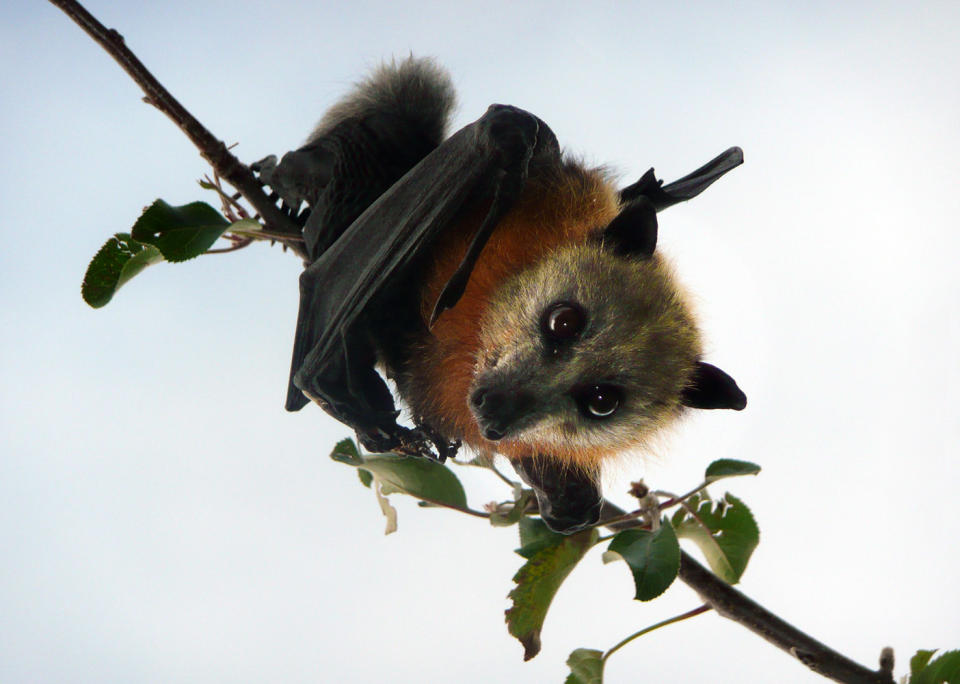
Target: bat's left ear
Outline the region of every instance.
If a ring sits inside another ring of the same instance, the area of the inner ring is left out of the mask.
[[[698,362],[688,386],[684,389],[681,400],[682,404],[689,407],[703,409],[727,409],[742,410],[747,405],[747,398],[734,379],[722,370],[710,364]]]
[[[653,253],[656,246],[658,226],[656,209],[648,198],[640,196],[625,205],[602,233],[602,240],[605,247],[622,256],[635,256],[648,259]]]

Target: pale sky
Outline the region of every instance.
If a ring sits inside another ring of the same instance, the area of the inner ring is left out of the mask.
[[[652,165],[669,183],[733,144],[744,148],[746,162],[692,202],[660,214],[660,245],[695,298],[712,361],[735,376],[751,402],[745,412],[693,412],[648,455],[626,459],[605,477],[609,496],[622,503],[631,478],[674,491],[694,486],[714,458],[738,458],[760,463],[761,476],[720,483],[751,506],[763,536],[740,588],[814,637],[872,668],[883,645],[896,648],[900,676],[916,648],[960,648],[960,521],[954,500],[960,473],[958,268],[960,197],[960,5],[953,3],[523,3],[304,3],[281,2],[87,3],[198,118],[248,162],[298,146],[327,106],[375,63],[392,55],[433,55],[449,68],[460,95],[456,127],[476,119],[491,102],[515,104],[545,119],[567,150],[633,181]],[[291,415],[282,410],[297,304],[298,260],[269,246],[148,269],[97,312],[79,298],[84,267],[109,235],[124,230],[156,196],[178,205],[205,197],[194,181],[209,171],[184,135],[152,107],[115,63],[57,9],[41,0],[8,0],[0,10],[0,189],[0,296],[0,682],[563,682],[566,656],[577,646],[605,649],[639,628],[697,606],[697,597],[680,582],[652,604],[633,601],[629,572],[591,552],[562,587],[547,617],[541,654],[528,664],[502,621],[512,576],[521,565],[515,532],[395,496],[400,532],[386,538],[376,502],[351,470],[326,458],[332,445],[350,432],[312,407]],[[819,682],[805,667],[736,624],[709,613],[642,638],[610,658],[606,681]],[[459,469],[474,508],[509,495],[491,475]]]

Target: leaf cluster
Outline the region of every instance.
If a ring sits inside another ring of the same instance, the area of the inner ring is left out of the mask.
[[[89,263],[82,282],[81,293],[85,302],[96,309],[105,306],[122,286],[149,266],[165,261],[174,263],[188,261],[208,252],[221,236],[229,235],[236,246],[243,246],[261,231],[260,222],[250,218],[226,217],[207,203],[199,201],[180,206],[172,206],[160,198],[145,209],[128,233],[117,233],[108,239]],[[209,189],[218,189],[214,185],[201,183]]]
[[[759,473],[758,465],[736,461],[719,461],[708,467],[703,483],[686,497],[668,497],[667,506],[683,506],[673,517],[661,516],[657,497],[652,498],[657,514],[646,529],[638,519],[650,511],[641,507],[618,524],[630,526],[604,538],[596,527],[567,536],[553,532],[535,514],[533,493],[515,483],[511,500],[488,504],[485,514],[468,508],[463,486],[451,468],[436,462],[391,454],[362,454],[353,440],[347,438],[337,444],[330,455],[335,461],[357,468],[361,483],[374,491],[387,522],[387,534],[397,531],[397,512],[384,498],[393,493],[405,493],[433,506],[439,506],[487,517],[494,527],[517,526],[520,544],[516,551],[525,561],[513,577],[514,587],[507,595],[511,603],[505,614],[509,633],[523,645],[525,661],[535,657],[541,649],[541,634],[550,605],[565,580],[591,549],[607,541],[604,561],[624,560],[634,580],[636,600],[649,601],[664,593],[677,577],[680,563],[679,538],[689,538],[702,548],[712,568],[733,583],[739,578],[759,540],[759,531],[748,508],[738,499],[728,494],[716,503],[706,497],[705,485],[725,477]],[[601,682],[604,652],[580,648],[571,655],[572,681]],[[643,498],[650,507],[650,495]]]

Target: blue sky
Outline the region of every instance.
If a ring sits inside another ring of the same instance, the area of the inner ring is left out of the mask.
[[[724,457],[757,461],[765,471],[728,487],[752,507],[763,537],[741,587],[761,603],[849,656],[872,666],[883,645],[896,647],[901,674],[915,648],[960,647],[958,520],[954,499],[960,468],[958,275],[960,154],[957,47],[960,7],[954,3],[524,3],[362,3],[89,3],[190,110],[247,161],[296,147],[328,105],[372,65],[390,55],[434,55],[449,68],[460,93],[457,125],[475,120],[492,101],[519,105],[545,119],[568,150],[631,181],[652,165],[667,181],[681,176],[732,144],[743,146],[747,162],[698,199],[661,215],[660,245],[695,298],[712,360],[733,374],[751,399],[747,411],[693,414],[646,454],[623,461],[606,474],[607,490],[620,502],[631,478],[679,491],[697,482],[707,462]],[[651,605],[633,602],[628,572],[591,554],[564,585],[548,616],[541,655],[527,664],[501,621],[511,577],[520,564],[513,532],[399,500],[400,532],[385,539],[376,502],[327,452],[347,431],[311,407],[296,415],[282,410],[297,301],[297,260],[268,246],[151,269],[126,286],[104,310],[92,311],[80,300],[79,285],[88,260],[110,234],[124,229],[159,195],[177,205],[203,197],[194,180],[209,171],[184,136],[153,108],[101,49],[48,2],[13,0],[0,8],[1,191],[0,344],[0,679],[5,682],[512,681],[563,681],[566,655],[575,647],[607,648],[632,631],[698,605],[693,593],[679,584]],[[820,681],[784,654],[737,626],[709,614],[641,639],[610,659],[608,682],[672,678],[714,681]],[[464,473],[473,506],[507,495],[491,477]]]

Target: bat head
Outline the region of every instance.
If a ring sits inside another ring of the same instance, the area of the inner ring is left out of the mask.
[[[679,412],[686,386],[694,375],[701,353],[700,336],[690,311],[665,261],[655,254],[642,258],[618,255],[598,241],[561,248],[511,279],[494,297],[481,324],[481,348],[468,401],[483,436],[503,447],[529,445],[538,453],[555,453],[581,464],[592,465],[596,454],[628,449]]]
[[[650,435],[679,415],[684,407],[742,409],[747,400],[731,377],[703,361],[700,335],[686,297],[665,260],[654,251],[650,237],[612,236],[609,229],[599,240],[561,247],[502,285],[487,308],[480,326],[481,342],[468,402],[480,432],[493,449],[511,458],[525,481],[535,488],[544,520],[557,531],[571,532],[597,520],[601,499],[596,475],[603,457],[642,445]],[[640,208],[637,216],[647,215],[647,209]]]

